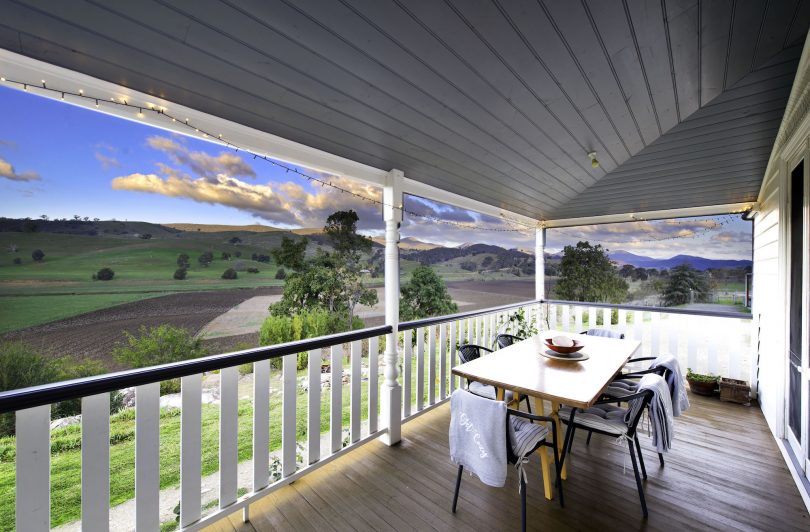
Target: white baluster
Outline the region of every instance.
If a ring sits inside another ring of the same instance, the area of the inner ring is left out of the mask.
[[[379,337],[371,337],[368,343],[368,370],[369,374],[368,383],[368,425],[369,435],[378,431],[378,381],[379,341]],[[403,388],[407,384],[403,381]]]
[[[16,516],[17,530],[36,532],[50,530],[50,404],[16,411]]]
[[[220,468],[219,477],[219,507],[223,508],[235,502],[237,497],[238,431],[238,366],[220,369],[220,405],[219,462]]]
[[[253,432],[252,436],[253,456],[253,491],[255,492],[269,485],[269,402],[270,380],[270,360],[262,360],[254,363],[253,368]]]
[[[610,329],[612,328],[611,321],[611,309],[609,308],[602,308],[603,316],[603,327],[606,329]]]
[[[436,395],[436,327],[432,325],[428,327],[428,404],[431,405],[435,403]]]
[[[87,530],[104,530],[109,528],[110,474],[109,448],[110,444],[110,397],[109,392],[81,398],[81,438],[82,442],[81,457],[81,503],[82,529]]]
[[[579,306],[574,307],[575,319],[575,332],[580,334],[583,330],[583,309]]]
[[[550,329],[555,330],[557,329],[557,305],[548,305],[548,311],[549,325]]]
[[[618,323],[617,328],[620,333],[624,333],[629,339],[629,335],[627,333],[627,319],[628,311],[624,309],[618,309]],[[633,315],[631,310],[631,320],[633,319]]]
[[[451,394],[456,389],[456,376],[452,374],[452,369],[457,365],[457,355],[456,351],[458,327],[462,325],[463,322],[459,321],[460,322],[453,321],[450,325],[450,330],[449,349],[448,347],[450,370],[449,390]]]
[[[201,394],[202,374],[197,374],[181,378],[181,477],[180,522],[181,527],[187,526],[200,519],[201,513]]]
[[[330,429],[331,439],[331,452],[334,453],[338,451],[342,448],[342,388],[343,366],[343,349],[342,345],[333,345],[331,349],[330,357],[331,371]]]
[[[439,324],[439,348],[440,380],[440,386],[439,395],[442,400],[447,396],[447,354],[446,324]]]
[[[651,315],[651,354],[653,356],[657,356],[662,353],[661,342],[661,331],[660,312],[652,312]]]
[[[566,331],[570,331],[570,306],[565,304],[562,308],[561,330]]]
[[[359,441],[361,434],[361,418],[362,414],[361,405],[361,390],[362,382],[361,378],[362,358],[362,345],[361,341],[353,341],[351,345],[350,407],[350,437],[352,443]]]
[[[588,328],[590,329],[598,327],[598,309],[595,307],[589,307],[589,321]]]
[[[310,464],[317,462],[320,458],[321,416],[321,349],[316,349],[308,351],[308,412],[307,416],[308,462]]]
[[[644,339],[643,326],[645,322],[646,313],[642,311],[635,311],[633,319],[633,335],[635,339],[644,343]],[[647,346],[642,348],[647,356],[649,356],[649,347]]]
[[[419,412],[424,408],[425,382],[424,362],[424,338],[425,332],[424,328],[419,328],[416,330],[417,338],[416,346],[417,348],[416,395],[416,411]]]
[[[297,384],[297,354],[292,354],[283,356],[282,370],[282,476],[286,477],[296,472],[296,451],[297,441],[296,418]]]
[[[697,363],[697,335],[692,333],[687,327],[686,333],[687,335],[688,355],[688,367],[694,368],[692,369],[697,372],[701,372],[706,371],[699,367]]]
[[[466,324],[466,336],[467,340],[466,343],[471,344],[475,342],[473,340],[474,336],[474,323],[475,323],[473,318],[468,318]]]
[[[413,361],[412,348],[412,338],[413,330],[407,330],[403,332],[403,399],[404,417],[410,416],[412,407],[412,365]]]
[[[731,334],[729,345],[729,377],[735,379],[740,379],[742,375],[741,375],[743,347],[743,340],[745,332],[741,327],[734,327],[731,330],[736,332]],[[734,320],[739,325],[742,320]],[[749,381],[752,380],[749,376]]]
[[[708,343],[708,372],[711,374],[716,375],[720,374],[718,351],[718,343],[719,339],[717,335],[710,335]]]
[[[160,442],[159,435],[160,414],[159,399],[160,383],[156,382],[136,387],[135,392],[135,525],[136,532],[160,529],[159,509],[160,482],[159,475]]]

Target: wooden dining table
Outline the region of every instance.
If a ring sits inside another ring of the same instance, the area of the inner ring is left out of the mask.
[[[640,341],[584,335],[554,330],[549,330],[469,362],[454,367],[451,373],[465,379],[495,386],[498,400],[504,400],[504,390],[509,390],[518,395],[526,395],[534,398],[535,413],[545,415],[544,400],[551,402],[551,415],[555,421],[558,433],[558,452],[562,451],[564,437],[558,412],[562,405],[580,408],[589,408],[598,400],[602,392],[630,358],[639,350]],[[543,341],[558,335],[564,335],[580,342],[585,346],[580,352],[589,356],[585,361],[558,360],[542,356],[544,352],[552,353]],[[544,488],[546,499],[553,499],[552,484],[547,447],[541,446],[537,451],[542,463]],[[566,467],[563,465],[562,478],[567,478]]]

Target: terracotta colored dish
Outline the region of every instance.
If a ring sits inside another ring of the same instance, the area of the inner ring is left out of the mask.
[[[574,353],[584,348],[584,344],[583,344],[577,340],[573,340],[574,345],[570,347],[557,346],[552,343],[552,338],[547,338],[544,342],[547,347],[553,351],[558,353],[565,354],[569,354]]]

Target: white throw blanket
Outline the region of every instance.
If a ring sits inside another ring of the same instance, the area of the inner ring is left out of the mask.
[[[669,354],[658,356],[652,363],[651,368],[663,367],[668,370],[666,381],[672,392],[671,398],[673,415],[678,418],[690,406],[683,378],[677,358]]]
[[[458,389],[451,395],[451,417],[449,433],[451,459],[453,463],[464,466],[468,470],[478,476],[483,483],[496,487],[503,487],[507,474],[506,443],[506,424],[507,408],[504,402],[482,398],[465,390]]]
[[[649,415],[652,432],[652,442],[658,453],[668,452],[671,447],[673,436],[673,413],[669,387],[664,379],[656,374],[647,374],[642,377],[638,385],[638,391],[650,390],[654,393],[649,405]],[[642,402],[640,399],[635,399],[630,402],[625,421],[629,423],[637,414]]]

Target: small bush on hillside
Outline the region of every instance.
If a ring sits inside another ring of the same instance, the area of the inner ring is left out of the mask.
[[[186,269],[189,268],[190,264],[190,259],[189,255],[185,253],[181,253],[178,257],[177,260],[177,264],[178,268],[182,268]]]
[[[113,279],[114,275],[114,271],[107,267],[101,269],[96,273],[94,278],[98,280],[104,281],[108,281]]]
[[[206,267],[213,261],[213,253],[209,251],[207,251],[203,253],[198,257],[198,262],[199,262],[201,266]]]
[[[41,249],[37,249],[32,252],[32,259],[37,262],[41,262],[44,258],[45,254],[44,253]]]
[[[139,238],[146,240],[153,238],[151,237],[153,236],[149,233],[139,234]]]
[[[476,271],[477,267],[477,264],[473,261],[462,261],[460,265],[461,269],[468,271]]]
[[[186,329],[165,324],[157,327],[148,328],[144,326],[140,327],[137,336],[125,331],[126,340],[118,344],[113,350],[113,356],[117,361],[130,367],[143,367],[197,358],[207,355],[207,351],[201,344],[200,340],[193,338]],[[180,379],[160,382],[161,394],[180,392]]]
[[[238,258],[242,256],[242,252],[239,250],[238,250],[234,252],[234,256]]]
[[[230,260],[231,258],[231,254],[227,252],[222,252],[221,255],[221,260]]]
[[[185,280],[187,276],[187,272],[186,268],[179,268],[174,272],[173,277],[176,280]]]
[[[14,264],[18,265],[22,263],[22,262],[21,258],[18,257],[13,259],[13,264]]]
[[[275,275],[275,279],[279,279],[282,280],[286,279],[286,272],[284,268],[279,268],[276,273]]]
[[[259,273],[260,269],[254,267],[250,267],[246,269],[248,273],[255,273],[253,274]]]
[[[223,273],[221,277],[223,279],[228,279],[230,280],[237,279],[237,272],[232,268],[227,268]]]
[[[229,242],[234,245],[242,242],[240,237],[233,237],[229,239]]]

